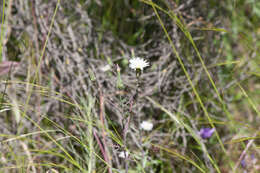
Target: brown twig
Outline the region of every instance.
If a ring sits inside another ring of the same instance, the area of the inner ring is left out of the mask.
[[[253,144],[254,140],[252,140],[254,139],[250,140],[247,144],[245,149],[244,149],[236,163],[235,168],[234,166],[233,172],[236,172],[236,170],[244,157],[245,157],[246,154],[251,145]],[[257,135],[257,133],[255,133],[253,137],[255,138]]]
[[[100,106],[100,120],[103,128],[102,129],[102,141],[104,146],[103,149],[104,150],[102,154],[103,154],[105,161],[110,164],[110,160],[107,154],[108,154],[106,150],[106,145],[107,147],[106,140],[106,133],[105,129],[104,114],[104,97],[102,92],[101,89],[100,85],[98,83],[99,87],[99,91],[100,95],[99,94]],[[112,173],[112,170],[110,166],[109,169],[109,173]]]

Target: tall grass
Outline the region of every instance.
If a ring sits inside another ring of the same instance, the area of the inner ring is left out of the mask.
[[[2,13],[1,28],[1,32],[0,47],[0,62],[2,62],[2,58],[4,57],[2,57],[3,53],[2,55],[3,50],[3,46],[4,32],[4,28],[5,14],[5,0],[3,0],[3,2],[2,7],[3,5],[2,9]]]
[[[239,46],[243,45],[243,57],[236,58],[232,48],[232,39],[238,39],[229,35],[235,34],[228,29],[213,27],[196,28],[201,32],[214,32],[220,37],[227,40],[216,39],[209,48],[214,44],[223,44],[223,47],[219,46],[222,62],[215,62],[208,66],[206,54],[196,41],[189,27],[185,23],[181,14],[173,10],[171,6],[165,1],[154,1],[150,0],[132,1],[128,3],[102,0],[95,3],[84,1],[76,2],[75,9],[66,8],[66,2],[57,0],[47,31],[38,62],[34,68],[30,61],[22,60],[29,64],[26,70],[27,74],[25,78],[18,75],[16,78],[9,73],[11,81],[5,81],[1,79],[1,84],[6,86],[7,97],[2,99],[0,110],[0,122],[5,126],[10,126],[10,132],[3,127],[0,132],[0,172],[82,172],[86,173],[103,172],[133,173],[140,172],[221,172],[258,171],[259,158],[259,147],[257,141],[259,137],[259,121],[260,112],[258,106],[260,101],[256,94],[259,87],[257,83],[260,72],[258,47],[253,47],[254,43],[259,46],[259,41],[240,38]],[[161,40],[167,42],[171,50],[163,55],[154,54],[148,58],[152,67],[144,70],[140,78],[136,81],[135,72],[128,69],[128,56],[149,55],[149,51],[159,50],[145,47],[153,41],[153,33],[155,29]],[[165,79],[165,86],[173,73],[167,76],[168,71],[174,72],[175,67],[182,71],[176,80],[188,81],[182,85],[187,87],[183,90],[174,89],[175,85],[167,91],[165,99],[169,98],[173,92],[181,92],[180,97],[172,97],[180,99],[177,106],[169,100],[166,105],[162,98],[165,91],[156,84]],[[51,51],[48,47],[49,42],[67,41],[67,37],[71,38],[70,42],[65,42],[67,56],[74,55],[68,59],[64,57],[45,62],[46,50]],[[183,40],[187,54],[194,54],[194,59],[186,61],[178,47],[178,39],[172,37],[167,27],[176,27]],[[98,26],[97,33],[88,33],[92,40],[84,46],[85,36],[76,42],[77,35],[73,30],[91,30],[91,25]],[[82,87],[56,79],[62,76],[59,69],[72,70],[67,73],[68,77],[73,72]],[[215,129],[214,135],[208,139],[202,139],[198,129],[202,124]],[[5,0],[2,9],[0,56],[0,63],[2,62],[5,16]],[[245,3],[232,1],[228,3],[229,12],[234,15],[233,22],[238,22],[240,18],[236,18],[236,10]],[[140,127],[141,119],[153,121],[155,127],[149,132],[143,131]],[[207,81],[202,85],[193,78],[197,76],[192,74],[189,68],[196,66],[202,70],[201,81]],[[64,31],[59,30],[60,25],[57,17],[58,13],[64,13],[60,19],[71,20],[71,25],[62,27]],[[86,25],[77,23],[83,15],[89,21],[88,14],[94,19]],[[43,63],[49,64],[48,75],[41,72]],[[251,64],[244,62],[249,51],[255,59],[250,59]],[[168,54],[176,58],[177,66],[171,67],[172,60]],[[169,58],[168,63],[160,65],[161,57]],[[146,85],[152,80],[156,81],[155,87]],[[18,93],[23,93],[27,96],[21,101]],[[130,154],[124,158],[119,156],[121,152]],[[100,70],[103,65],[109,65],[108,70]],[[142,10],[150,15],[138,16]],[[179,6],[183,2],[175,1],[173,5]],[[241,166],[242,160],[246,163],[246,169]],[[48,111],[44,115],[41,111],[47,107]],[[68,29],[69,36],[62,35]],[[208,86],[204,92],[201,86]],[[12,86],[16,86],[15,90],[12,94]],[[218,68],[217,75],[212,71]],[[45,16],[36,16],[43,20]],[[122,11],[122,6],[129,10]],[[74,12],[81,15],[74,17]],[[247,119],[244,114],[255,121]],[[218,2],[207,2],[215,5]],[[252,17],[253,23],[258,20]],[[60,61],[66,62],[64,67]],[[57,81],[58,85],[54,85],[53,81]],[[166,23],[171,21],[174,25]],[[80,56],[85,57],[80,61]],[[248,28],[242,25],[242,29]],[[117,10],[121,11],[119,16]],[[255,154],[253,159],[251,153]],[[55,37],[56,33],[60,38]],[[120,22],[121,17],[124,21]]]

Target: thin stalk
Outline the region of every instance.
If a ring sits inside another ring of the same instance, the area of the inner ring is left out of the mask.
[[[1,35],[0,50],[0,62],[2,62],[2,57],[3,47],[3,43],[4,31],[4,27],[5,13],[5,0],[3,0],[2,16],[1,31]]]

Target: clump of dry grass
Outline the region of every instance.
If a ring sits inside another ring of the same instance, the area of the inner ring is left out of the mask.
[[[228,33],[224,34],[222,28],[230,25],[222,22],[224,17],[221,12],[229,12],[221,2],[209,2],[205,0],[198,2],[192,0],[184,2],[161,1],[153,5],[150,1],[84,1],[55,1],[33,0],[31,1],[8,1],[7,16],[5,20],[7,26],[4,35],[2,64],[6,62],[20,62],[4,67],[0,72],[8,69],[9,73],[3,72],[0,88],[2,92],[0,127],[1,154],[0,170],[4,172],[22,170],[34,172],[45,172],[51,169],[62,172],[123,172],[152,172],[156,171],[169,172],[175,170],[179,172],[222,172],[226,170],[236,170],[246,154],[251,152],[255,154],[254,166],[250,165],[250,170],[258,170],[257,164],[259,153],[254,153],[258,145],[256,141],[247,143],[243,139],[238,142],[232,139],[243,134],[249,136],[256,133],[259,123],[254,123],[249,131],[242,133],[240,129],[246,123],[256,122],[260,118],[251,112],[257,110],[258,100],[249,96],[242,86],[235,88],[240,83],[250,84],[257,80],[255,62],[247,63],[246,51],[255,56],[257,49],[251,47],[245,51],[238,42],[234,47],[245,55],[244,59],[232,57],[233,53],[227,46],[233,47],[228,41]],[[145,57],[150,63],[137,81],[135,72],[129,68],[129,59],[133,56]],[[210,139],[202,140],[199,135],[199,128],[211,125],[216,126],[216,133]],[[141,121],[149,120],[153,125],[153,130],[149,132],[140,129]],[[246,121],[240,111],[249,113],[251,120]],[[240,99],[246,103],[241,107],[237,106]],[[230,156],[234,154],[240,156],[239,160]],[[252,84],[252,92],[259,86]],[[122,159],[122,153],[129,153]],[[249,75],[248,70],[256,76]],[[239,148],[236,153],[233,148]],[[167,32],[163,32],[162,25]],[[235,92],[242,91],[240,95]],[[169,41],[173,43],[174,49]]]

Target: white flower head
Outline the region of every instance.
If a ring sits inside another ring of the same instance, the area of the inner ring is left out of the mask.
[[[151,131],[153,128],[153,124],[151,122],[147,121],[143,121],[140,125],[140,128],[146,131]]]
[[[126,151],[121,151],[118,156],[121,158],[123,158],[123,159],[128,157],[129,153]]]
[[[140,69],[139,70],[143,71],[144,68],[150,65],[149,64],[145,59],[139,57],[135,57],[131,59],[130,58],[130,63],[129,67],[134,70]]]
[[[108,64],[100,68],[101,70],[101,71],[105,72],[111,70],[111,66]]]

